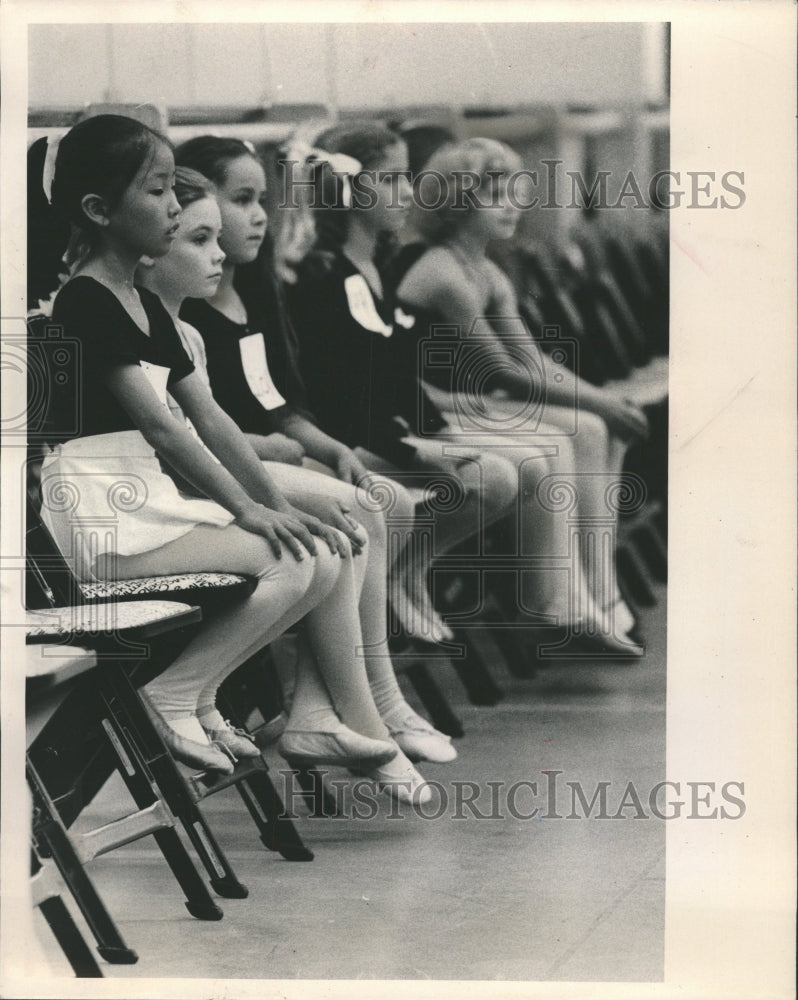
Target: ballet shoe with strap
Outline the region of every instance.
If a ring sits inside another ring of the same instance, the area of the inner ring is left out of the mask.
[[[259,757],[261,753],[252,736],[243,729],[237,727],[233,727],[229,720],[223,720],[223,725],[217,728],[202,727],[211,742],[220,745],[228,750],[238,759],[251,759]]]
[[[200,733],[204,733],[195,715],[191,715],[172,719],[167,719],[156,706],[146,692],[140,691],[140,696],[158,734],[175,760],[193,768],[225,774],[233,774],[235,761],[224,747],[207,742],[203,743],[196,739],[191,738],[198,729]]]

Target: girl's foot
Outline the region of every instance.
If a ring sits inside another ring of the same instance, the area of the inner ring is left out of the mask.
[[[355,768],[351,769],[353,773],[374,780],[382,791],[386,792],[399,802],[416,806],[427,805],[432,799],[432,792],[422,775],[414,767],[401,750],[399,751],[390,763],[368,769]]]
[[[435,763],[447,763],[456,759],[457,753],[449,737],[439,732],[428,722],[412,710],[406,703],[393,709],[382,717],[388,728],[391,736],[408,759],[413,762],[424,760]]]
[[[156,730],[174,759],[191,767],[226,774],[232,774],[234,770],[234,761],[229,753],[224,747],[209,743],[205,732],[194,714],[186,715],[170,718],[158,709],[146,692],[140,691],[141,698],[152,720]]]
[[[411,595],[406,587],[400,587],[395,598],[390,604],[393,612],[406,635],[415,639],[437,644],[453,641],[455,637],[453,631],[442,619],[434,607],[426,591],[421,595]]]
[[[618,594],[614,601],[602,608],[602,615],[608,630],[618,635],[627,636],[636,628],[637,622],[631,610],[624,600],[622,595]]]
[[[376,740],[363,736],[340,723],[331,731],[306,731],[290,728],[285,731],[278,744],[279,753],[290,764],[304,767],[322,765],[353,767],[361,766],[374,767],[385,764],[397,756],[398,748],[392,741]]]
[[[245,730],[233,727],[229,721],[224,719],[217,710],[213,708],[211,712],[199,714],[199,721],[209,740],[214,743],[220,744],[228,750],[238,759],[252,759],[260,756],[260,752],[253,739]]]

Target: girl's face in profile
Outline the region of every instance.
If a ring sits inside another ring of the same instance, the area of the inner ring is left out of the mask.
[[[224,182],[217,187],[217,198],[221,214],[222,230],[219,242],[229,262],[237,265],[248,263],[256,259],[266,233],[267,217],[263,204],[266,191],[265,175],[263,169],[254,157],[245,154],[227,163]]]
[[[412,199],[412,188],[407,176],[409,167],[407,146],[403,141],[399,141],[392,146],[386,149],[381,161],[370,171],[369,182],[369,191],[374,193],[361,211],[361,215],[366,214],[371,217],[371,228],[378,232],[398,232],[404,226]]]
[[[175,197],[173,188],[175,168],[173,154],[165,144],[159,141],[123,194],[117,205],[108,215],[107,233],[138,251],[139,256],[160,257],[168,252],[179,229],[180,206]]]
[[[480,189],[480,207],[472,209],[470,222],[487,240],[506,240],[514,235],[520,216],[520,212],[511,195],[507,175],[483,179]]]
[[[218,244],[221,227],[220,210],[214,198],[206,197],[189,204],[183,209],[179,228],[170,251],[154,263],[156,279],[162,290],[169,289],[179,298],[209,298],[215,294],[222,276],[221,266],[226,256]]]

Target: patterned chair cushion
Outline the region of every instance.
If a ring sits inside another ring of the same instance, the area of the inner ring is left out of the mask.
[[[73,606],[26,612],[26,635],[28,639],[119,631],[151,625],[172,618],[178,618],[194,610],[190,605],[169,601],[148,601],[144,602],[100,604]]]
[[[158,593],[191,590],[218,589],[238,586],[247,583],[247,577],[234,574],[221,572],[207,572],[203,573],[191,573],[138,578],[114,582],[80,583],[81,593],[86,600],[105,600],[109,598],[119,598]]]

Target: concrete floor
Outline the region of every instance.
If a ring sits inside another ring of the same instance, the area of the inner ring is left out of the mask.
[[[665,824],[655,818],[637,819],[629,799],[620,819],[547,818],[546,809],[567,816],[572,807],[567,781],[580,782],[589,802],[599,781],[608,782],[608,814],[617,814],[628,782],[633,781],[646,811],[649,789],[665,776],[665,593],[656,607],[643,614],[647,656],[632,665],[551,666],[531,682],[502,677],[506,698],[493,709],[469,706],[453,671],[444,668],[439,674],[465,724],[466,736],[458,742],[459,759],[451,765],[422,765],[424,775],[441,783],[446,800],[442,817],[425,819],[406,808],[394,809],[384,794],[377,818],[311,819],[297,803],[299,831],[316,856],[312,864],[289,863],[263,849],[235,790],[208,799],[202,807],[237,873],[251,890],[248,900],[221,900],[226,915],[220,923],[202,923],[187,916],[176,884],[148,839],[95,861],[90,869],[128,944],[139,952],[139,964],[129,967],[102,966],[107,977],[178,977],[214,979],[395,979],[609,981],[658,981],[663,975]],[[476,782],[478,819],[462,806],[457,820],[456,782]],[[118,789],[109,785],[92,808],[92,821],[111,814]],[[546,798],[546,770],[559,771],[557,804]],[[40,938],[55,967],[64,967],[43,923]],[[519,786],[512,816],[508,789],[518,781],[539,783],[535,801],[528,786]],[[277,772],[284,765],[275,754],[267,754]],[[523,818],[535,805],[541,810],[535,818]]]

